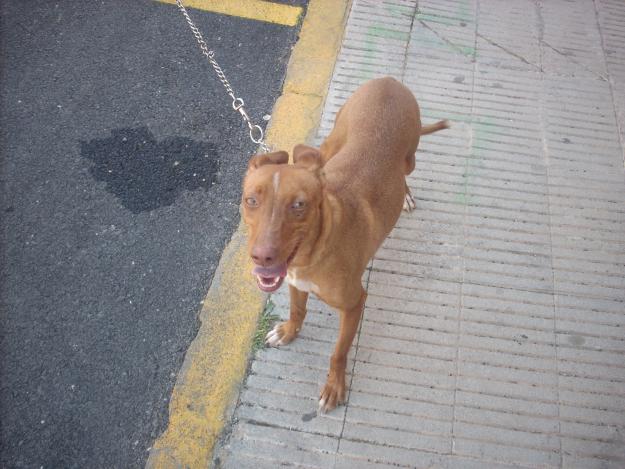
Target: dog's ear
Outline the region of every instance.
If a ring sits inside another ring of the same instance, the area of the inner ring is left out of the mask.
[[[248,166],[249,171],[255,170],[261,166],[268,164],[287,164],[289,159],[288,153],[284,151],[279,151],[275,152],[256,155],[250,159]]]
[[[299,144],[294,147],[293,152],[293,160],[295,165],[298,166],[304,167],[312,171],[319,170],[322,166],[322,160],[320,151],[318,149],[305,145]]]

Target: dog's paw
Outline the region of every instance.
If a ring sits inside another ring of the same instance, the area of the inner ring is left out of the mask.
[[[407,212],[410,212],[416,208],[416,203],[411,194],[410,193],[406,193],[404,202],[403,206],[403,210]]]
[[[288,321],[277,324],[267,335],[265,339],[265,344],[272,347],[277,347],[288,344],[297,337],[300,328]]]
[[[318,409],[319,413],[326,413],[336,408],[336,406],[344,403],[346,399],[345,372],[339,372],[335,373],[331,371],[328,377],[328,379],[320,395],[319,405]]]

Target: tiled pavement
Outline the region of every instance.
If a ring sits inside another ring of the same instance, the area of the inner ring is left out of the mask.
[[[369,294],[361,330],[352,348],[349,403],[327,415],[316,415],[318,393],[324,381],[337,329],[337,315],[313,298],[301,337],[287,347],[259,351],[243,387],[229,437],[217,452],[217,466],[232,468],[291,466],[328,468],[429,467],[485,468],[508,467],[625,468],[625,183],[623,143],[625,139],[625,3],[621,0],[496,1],[492,0],[354,0],[316,143],[328,134],[340,106],[359,84],[376,76],[393,75],[410,87],[420,102],[425,123],[449,117],[454,127],[423,138],[417,157],[417,169],[408,179],[419,208],[402,216],[364,279]],[[288,292],[285,288],[272,298],[281,316],[287,317]]]

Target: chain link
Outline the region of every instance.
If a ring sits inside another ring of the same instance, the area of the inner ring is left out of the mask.
[[[209,49],[200,32],[191,19],[183,5],[181,0],[175,0],[179,9],[184,16],[202,52],[206,57],[212,66],[225,89],[228,95],[232,100],[232,108],[239,113],[244,121],[248,125],[250,139],[261,147],[263,151],[267,153],[271,151],[270,147],[264,142],[264,131],[259,125],[253,124],[249,116],[244,108],[245,104],[242,98],[236,97],[235,93],[225,75],[225,74],[214,57],[215,55],[214,51]]]

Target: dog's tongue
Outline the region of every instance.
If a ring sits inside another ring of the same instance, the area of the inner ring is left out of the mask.
[[[285,262],[284,264],[280,264],[275,266],[269,267],[256,266],[253,270],[252,274],[268,278],[273,277],[285,277],[287,274],[287,266]]]

